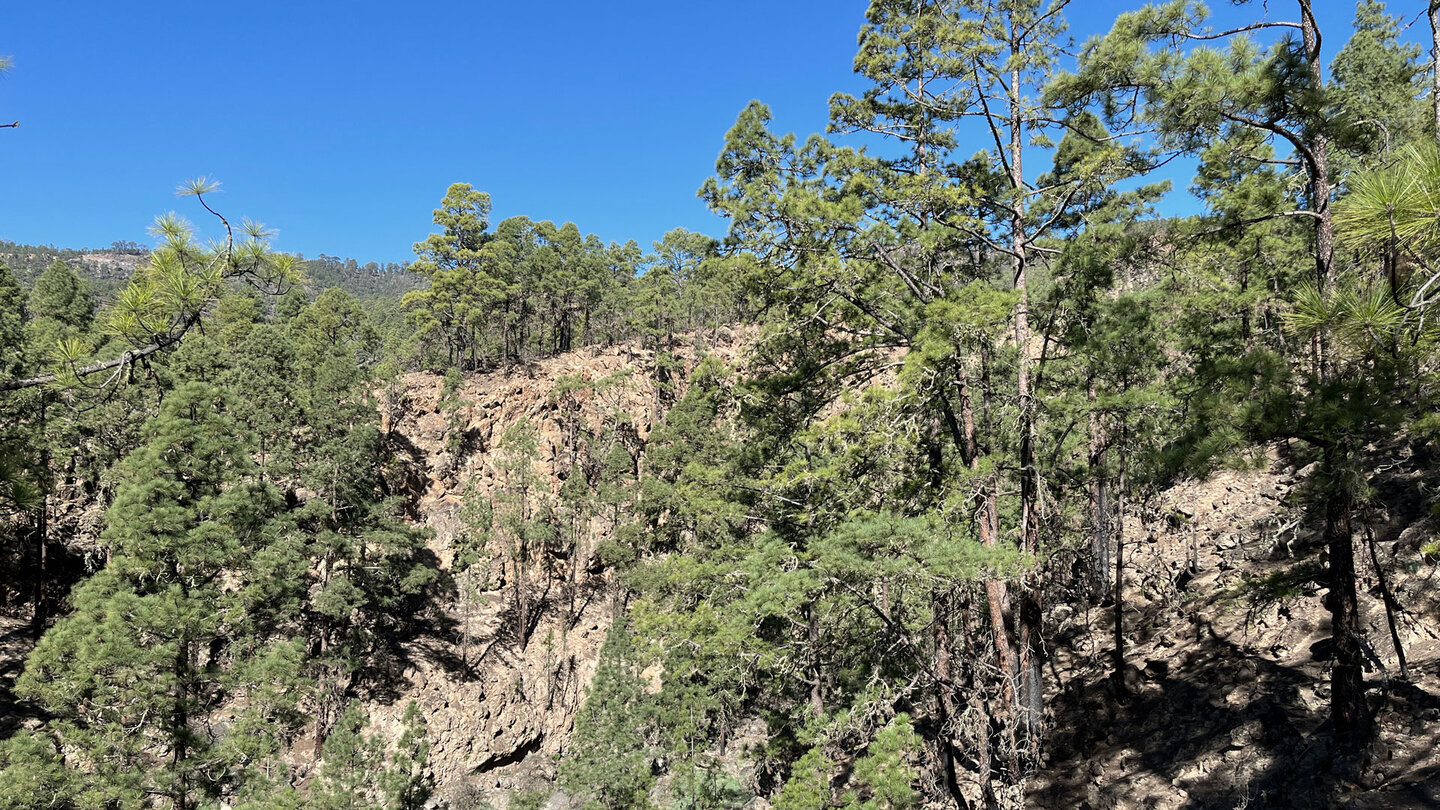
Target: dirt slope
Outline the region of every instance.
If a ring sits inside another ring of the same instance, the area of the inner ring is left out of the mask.
[[[1267,469],[1247,473],[1227,472],[1172,488],[1153,506],[1150,523],[1128,520],[1127,636],[1129,698],[1116,702],[1111,684],[1110,608],[1072,615],[1060,610],[1053,664],[1059,681],[1050,764],[1037,778],[1032,806],[1060,808],[1305,808],[1338,806],[1364,808],[1440,808],[1440,656],[1436,567],[1419,549],[1434,538],[1434,526],[1425,520],[1423,467],[1414,458],[1376,458],[1378,497],[1365,517],[1375,538],[1376,557],[1403,612],[1397,629],[1409,662],[1410,681],[1401,680],[1364,528],[1357,535],[1357,558],[1362,559],[1361,606],[1371,657],[1366,678],[1378,729],[1372,759],[1356,783],[1342,777],[1347,765],[1332,750],[1328,717],[1329,616],[1323,605],[1322,548],[1317,530],[1298,509],[1297,490],[1310,470],[1295,471],[1272,452]]]

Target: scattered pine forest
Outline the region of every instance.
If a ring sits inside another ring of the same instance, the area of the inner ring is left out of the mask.
[[[1066,0],[872,0],[853,61],[864,92],[833,95],[825,134],[779,134],[761,100],[741,110],[698,194],[727,224],[723,239],[676,228],[649,246],[603,242],[573,224],[492,218],[490,196],[464,182],[439,190],[433,229],[403,266],[273,252],[265,226],[218,207],[209,179],[182,185],[188,215],[157,218],[150,242],[79,251],[0,243],[0,808],[489,808],[871,810],[1032,807],[1422,807],[1440,804],[1436,458],[1440,456],[1440,3],[1358,2],[1350,28],[1321,31],[1314,0],[1238,2],[1251,21],[1216,29],[1200,4],[1172,0],[1119,12],[1105,34],[1075,43],[1064,19],[1098,9]],[[1302,665],[1251,639],[1269,625],[1309,628]],[[1213,513],[1242,501],[1266,508],[1222,530]]]

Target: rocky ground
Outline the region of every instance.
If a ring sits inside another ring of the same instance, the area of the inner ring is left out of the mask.
[[[21,706],[17,705],[13,690],[16,680],[22,671],[24,659],[33,645],[29,621],[12,616],[0,615],[0,738],[11,734],[24,718]]]
[[[1277,449],[1253,472],[1225,472],[1166,491],[1148,510],[1150,521],[1127,521],[1126,637],[1128,698],[1114,700],[1110,607],[1066,616],[1062,611],[1053,664],[1058,684],[1051,759],[1033,783],[1032,806],[1060,808],[1432,808],[1440,805],[1440,671],[1440,596],[1435,561],[1421,551],[1436,535],[1422,494],[1430,487],[1429,470],[1404,454],[1375,453],[1376,497],[1357,525],[1357,557],[1361,562],[1361,606],[1368,645],[1367,686],[1377,730],[1371,760],[1352,782],[1332,749],[1328,720],[1329,615],[1323,604],[1323,554],[1317,527],[1297,511],[1297,492],[1310,470],[1296,470]],[[1385,613],[1376,561],[1398,604],[1397,631],[1408,662],[1408,678],[1402,678]]]

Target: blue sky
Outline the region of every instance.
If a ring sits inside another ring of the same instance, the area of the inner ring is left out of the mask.
[[[725,226],[695,198],[737,113],[753,97],[773,107],[776,129],[804,134],[823,129],[829,94],[862,88],[849,70],[866,0],[732,0],[728,2],[361,2],[138,3],[11,0],[0,5],[0,53],[14,57],[15,67],[0,80],[0,121],[21,120],[20,129],[0,130],[0,239],[68,247],[105,247],[115,240],[150,241],[145,229],[156,215],[174,209],[199,222],[193,201],[175,199],[174,187],[185,178],[206,174],[224,183],[214,202],[224,213],[255,218],[279,230],[278,249],[383,262],[411,259],[411,244],[431,232],[430,214],[450,183],[464,181],[493,195],[496,220],[514,215],[573,222],[605,239],[648,244],[676,225],[719,235]],[[1075,0],[1068,15],[1077,38],[1108,26],[1118,4]],[[1319,0],[1330,32],[1347,32],[1353,4]],[[1331,37],[1327,60],[1342,43]],[[1271,0],[1278,13],[1292,4]]]

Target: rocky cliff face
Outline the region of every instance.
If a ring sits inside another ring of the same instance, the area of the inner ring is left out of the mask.
[[[525,419],[537,430],[537,470],[550,495],[556,495],[588,440],[619,420],[629,426],[626,438],[642,465],[644,443],[670,401],[679,396],[700,352],[691,345],[673,352],[681,367],[658,371],[653,353],[631,345],[583,350],[524,366],[467,376],[457,391],[447,395],[442,377],[423,373],[408,374],[382,400],[382,428],[406,458],[408,487],[416,498],[416,519],[434,532],[430,544],[444,581],[455,586],[440,627],[414,643],[395,700],[371,707],[376,724],[395,726],[409,700],[417,701],[427,717],[433,770],[437,783],[448,792],[480,792],[502,807],[509,792],[553,782],[556,763],[584,697],[608,628],[623,605],[611,573],[595,561],[595,546],[609,531],[602,518],[594,517],[572,559],[531,588],[537,592],[534,626],[523,648],[516,642],[503,549],[482,549],[478,563],[459,574],[456,554],[466,500],[483,502],[495,497],[503,479],[499,446],[506,430]],[[738,343],[725,337],[704,350],[730,362],[738,358]]]
[[[1046,768],[1033,775],[1025,805],[1060,808],[1321,807],[1337,795],[1356,807],[1440,807],[1440,590],[1434,586],[1435,560],[1423,552],[1437,532],[1428,508],[1429,471],[1418,459],[1376,456],[1377,495],[1357,538],[1357,556],[1366,562],[1362,600],[1372,657],[1368,681],[1381,742],[1360,783],[1339,783],[1328,740],[1328,628],[1318,527],[1306,519],[1299,495],[1308,475],[1275,447],[1260,469],[1181,484],[1154,498],[1125,522],[1125,697],[1118,699],[1112,679],[1113,609],[1108,606],[1077,607],[1057,601],[1048,618],[1053,732]],[[587,561],[575,567],[579,597],[553,582],[530,641],[522,651],[512,640],[501,559],[483,559],[474,598],[449,604],[444,628],[416,643],[396,701],[372,707],[378,722],[395,722],[408,700],[419,701],[429,720],[433,770],[443,794],[479,796],[503,808],[511,791],[548,787],[584,697],[607,629],[624,606],[607,570]],[[505,429],[526,418],[539,430],[539,465],[553,494],[571,467],[577,435],[595,435],[619,413],[629,414],[642,466],[644,441],[665,410],[652,354],[630,347],[582,351],[525,367],[467,377],[447,406],[440,377],[410,374],[385,402],[385,428],[409,454],[418,519],[435,531],[431,546],[442,572],[453,571],[463,500],[493,496],[501,479],[497,447]],[[1400,605],[1395,631],[1408,658],[1408,680],[1400,679],[1381,587]],[[608,528],[596,519],[578,556],[589,561]],[[687,349],[671,380],[682,383],[697,354]],[[732,362],[741,355],[735,342],[710,349]]]

